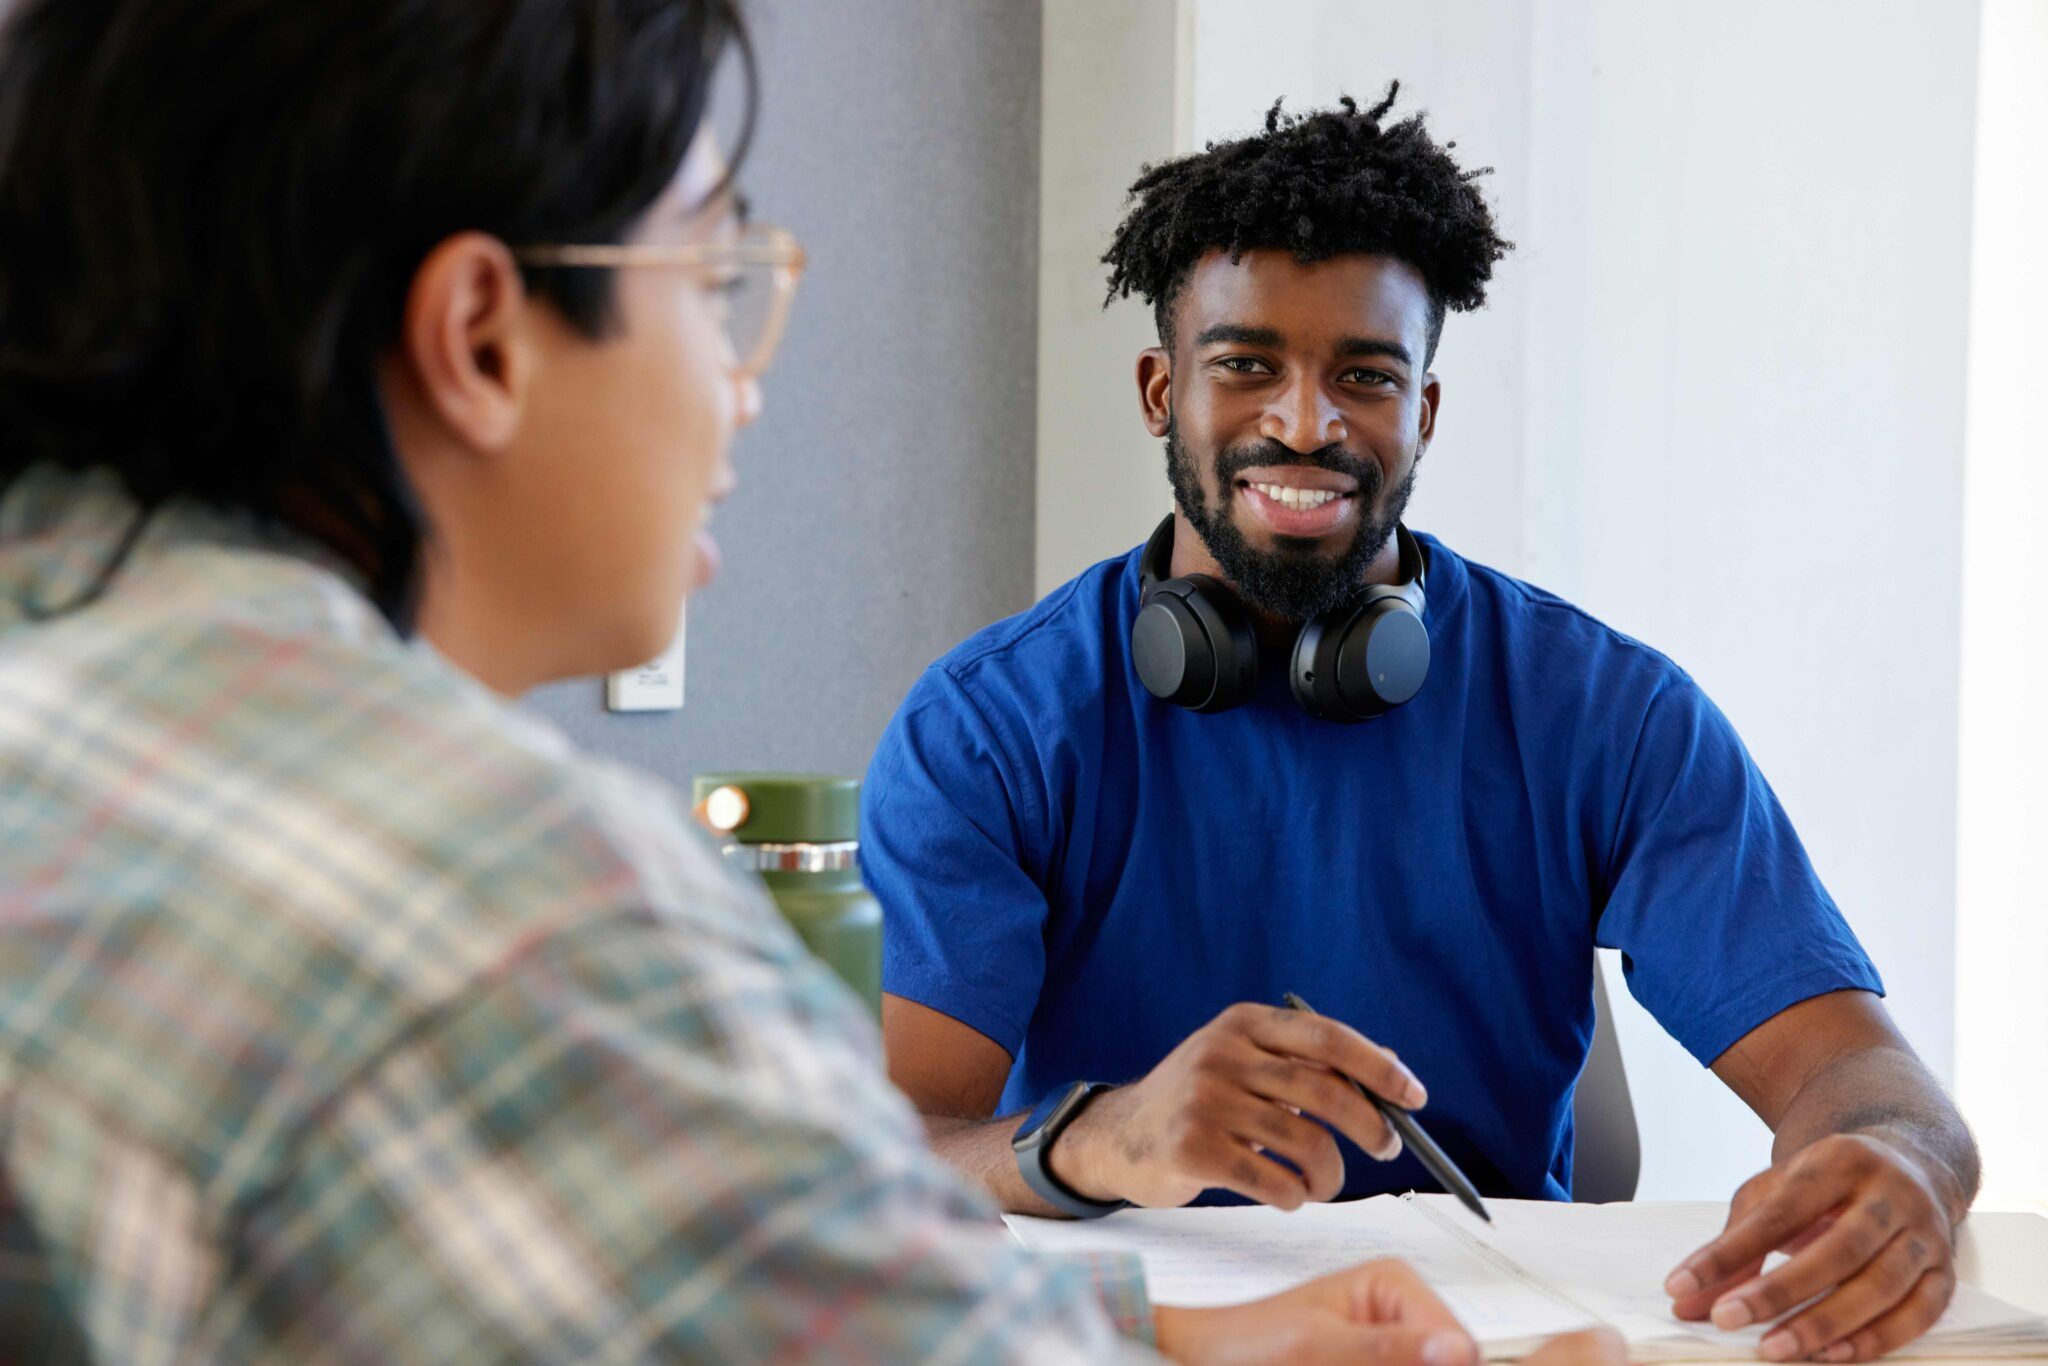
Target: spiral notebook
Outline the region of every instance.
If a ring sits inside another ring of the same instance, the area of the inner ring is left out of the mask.
[[[1364,1260],[1390,1255],[1405,1258],[1452,1308],[1492,1360],[1515,1359],[1555,1334],[1606,1323],[1627,1338],[1633,1361],[1755,1359],[1765,1326],[1730,1332],[1674,1319],[1661,1281],[1685,1256],[1712,1239],[1724,1225],[1726,1205],[1711,1203],[1644,1203],[1585,1205],[1490,1199],[1491,1227],[1471,1217],[1451,1196],[1414,1194],[1282,1211],[1266,1207],[1130,1210],[1085,1223],[1006,1215],[1012,1234],[1028,1247],[1052,1253],[1121,1249],[1141,1255],[1154,1303],[1215,1306],[1258,1298]],[[2048,1354],[2048,1320],[1961,1285],[1948,1311],[1928,1334],[1892,1356],[1990,1358]]]

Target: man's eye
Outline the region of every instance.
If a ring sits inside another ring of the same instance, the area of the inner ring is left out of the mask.
[[[1263,362],[1253,357],[1239,356],[1225,356],[1216,363],[1235,373],[1244,374],[1253,374],[1262,372],[1266,368]]]
[[[1394,378],[1385,372],[1370,369],[1356,368],[1344,373],[1341,378],[1346,382],[1352,382],[1370,384],[1394,384]]]

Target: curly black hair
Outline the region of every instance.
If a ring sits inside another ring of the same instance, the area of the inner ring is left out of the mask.
[[[1146,166],[1129,191],[1130,209],[1102,260],[1111,267],[1106,303],[1135,292],[1153,306],[1162,345],[1173,348],[1173,309],[1196,261],[1212,250],[1228,251],[1233,262],[1252,249],[1285,249],[1303,264],[1350,253],[1390,255],[1416,268],[1430,297],[1429,354],[1434,354],[1446,309],[1471,310],[1483,304],[1493,265],[1514,245],[1498,235],[1487,204],[1473,182],[1492,167],[1466,171],[1430,136],[1419,113],[1383,127],[1400,89],[1395,80],[1381,101],[1364,111],[1347,95],[1336,109],[1285,114],[1278,99],[1267,113],[1263,134],[1208,144],[1205,151]]]

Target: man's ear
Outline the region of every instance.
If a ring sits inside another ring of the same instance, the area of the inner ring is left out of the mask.
[[[1148,431],[1154,438],[1164,438],[1171,424],[1170,361],[1167,351],[1160,347],[1150,347],[1141,352],[1137,358],[1136,375],[1143,418]]]
[[[464,232],[444,240],[430,252],[417,271],[407,295],[398,356],[428,411],[440,420],[462,445],[478,451],[499,451],[511,442],[524,416],[538,359],[531,334],[534,305],[510,250],[496,238],[480,232]]]
[[[1432,439],[1440,407],[1440,387],[1438,379],[1433,372],[1426,372],[1423,378],[1418,426],[1418,439],[1416,453],[1418,458],[1425,452]]]

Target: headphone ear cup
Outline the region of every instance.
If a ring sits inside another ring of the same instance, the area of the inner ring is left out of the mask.
[[[1408,701],[1420,690],[1428,671],[1431,650],[1427,630],[1413,606],[1395,591],[1373,593],[1362,602],[1309,620],[1298,635],[1291,661],[1290,684],[1297,703],[1310,714],[1326,720],[1353,723],[1375,718]]]
[[[1350,716],[1337,689],[1336,649],[1354,612],[1347,608],[1313,617],[1304,623],[1296,638],[1290,661],[1290,688],[1297,704],[1310,715],[1326,720],[1345,721],[1360,719]]]
[[[1182,707],[1198,707],[1214,690],[1215,654],[1197,617],[1176,592],[1160,591],[1149,595],[1132,626],[1131,649],[1134,667],[1146,689],[1156,697]]]
[[[1148,591],[1132,629],[1131,646],[1134,666],[1147,690],[1164,701],[1200,712],[1216,712],[1240,705],[1256,694],[1258,665],[1256,642],[1249,618],[1226,588],[1205,576],[1195,575],[1160,583]]]
[[[1431,656],[1431,642],[1425,624],[1409,602],[1399,597],[1386,597],[1369,603],[1337,653],[1337,684],[1339,693],[1352,710],[1366,716],[1381,715],[1408,702],[1418,693],[1426,680]]]

